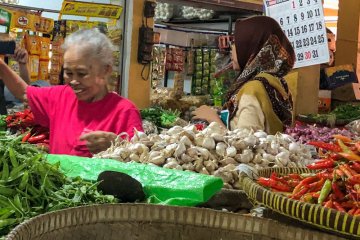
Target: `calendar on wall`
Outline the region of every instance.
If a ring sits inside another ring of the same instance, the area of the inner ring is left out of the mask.
[[[294,68],[297,68],[329,62],[329,53],[328,46],[322,1],[323,0],[264,0],[265,11],[266,15],[275,19],[280,25],[294,48],[296,55],[296,60]]]

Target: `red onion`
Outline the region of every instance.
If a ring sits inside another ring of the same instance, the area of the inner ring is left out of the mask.
[[[331,136],[338,134],[348,137],[353,138],[355,137],[355,135],[349,131],[345,129],[324,127],[319,125],[312,125],[299,123],[297,122],[295,126],[296,127],[290,127],[286,128],[285,133],[288,134],[301,143],[304,144],[310,141],[318,141],[329,142],[333,141],[333,137]]]

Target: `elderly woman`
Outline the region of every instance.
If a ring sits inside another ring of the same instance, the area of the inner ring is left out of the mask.
[[[292,123],[292,100],[286,83],[283,78],[293,67],[295,59],[295,53],[289,41],[279,25],[274,19],[264,16],[258,16],[237,21],[235,26],[234,41],[232,45],[232,52],[233,69],[240,71],[240,73],[233,85],[229,89],[224,107],[228,114],[229,121],[225,123],[229,129],[244,128],[250,128],[254,130],[263,130],[269,133],[273,134],[279,131],[283,131],[284,124]],[[217,121],[215,122],[223,123],[216,111],[207,106],[202,106],[193,112],[195,119],[203,119],[209,122]]]
[[[28,102],[37,123],[50,129],[50,153],[57,154],[65,154],[83,156],[90,156],[109,147],[118,134],[125,132],[131,137],[135,129],[142,130],[140,114],[136,107],[128,100],[107,89],[107,82],[112,72],[113,46],[109,39],[96,29],[78,31],[66,38],[64,45],[64,78],[67,85],[38,88],[28,85],[2,61],[0,61],[0,77],[15,97]]]

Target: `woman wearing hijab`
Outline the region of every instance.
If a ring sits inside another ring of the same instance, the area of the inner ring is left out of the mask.
[[[264,16],[257,16],[242,20],[238,20],[235,25],[234,40],[232,44],[232,58],[234,70],[241,71],[234,84],[229,88],[224,109],[228,111],[228,120],[227,124],[229,129],[244,128],[250,128],[254,130],[263,130],[270,134],[274,134],[279,131],[283,131],[283,126],[292,122],[292,98],[286,83],[283,78],[292,69],[295,59],[295,53],[289,41],[279,25],[274,19]],[[193,112],[195,119],[201,119],[211,122],[218,122],[224,124],[215,110],[207,106],[202,106]]]

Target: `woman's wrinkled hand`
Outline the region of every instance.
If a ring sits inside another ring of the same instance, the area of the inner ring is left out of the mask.
[[[204,105],[191,112],[194,116],[193,115],[193,119],[196,119],[205,120],[210,123],[219,120],[219,117],[216,110],[208,106]]]
[[[28,60],[28,53],[26,49],[22,48],[16,48],[14,53],[14,57],[16,61],[20,64],[27,64]]]
[[[112,142],[114,142],[117,136],[115,133],[102,131],[95,131],[87,133],[86,133],[80,136],[80,140],[85,141],[88,148],[91,153],[94,154],[98,153],[107,149],[110,147]]]

